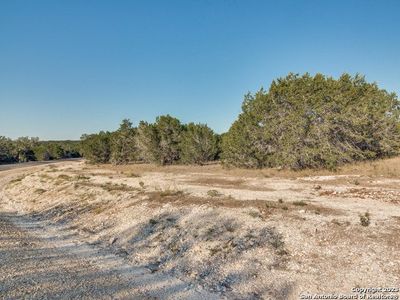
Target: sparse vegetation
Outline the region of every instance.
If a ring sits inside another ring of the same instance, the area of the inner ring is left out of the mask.
[[[224,195],[218,191],[213,189],[214,190],[209,190],[207,193],[208,196],[213,197],[220,197]]]
[[[171,189],[167,189],[160,192],[160,194],[161,197],[180,196],[184,195],[184,192],[181,190]]]
[[[46,190],[41,188],[39,188],[35,190],[35,194],[36,193],[40,195],[46,192]]]
[[[365,227],[369,226],[370,224],[370,213],[368,212],[363,213],[365,214],[360,214],[359,216],[360,220],[360,224]]]
[[[72,180],[72,177],[66,174],[61,174],[57,176],[58,179],[63,180]]]

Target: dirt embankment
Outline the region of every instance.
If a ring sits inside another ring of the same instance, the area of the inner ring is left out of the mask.
[[[400,243],[397,237],[400,226],[400,215],[398,178],[349,174],[333,175],[272,177],[264,173],[223,170],[215,166],[202,168],[180,167],[166,169],[151,166],[109,167],[92,167],[79,163],[61,163],[20,173],[4,189],[4,195],[8,200],[1,205],[26,213],[29,217],[65,228],[76,236],[77,240],[90,243],[99,249],[108,249],[130,266],[141,267],[153,275],[177,278],[193,290],[228,298],[298,299],[301,293],[343,292],[350,293],[352,287],[392,286],[400,281],[400,263],[397,258]],[[172,295],[159,288],[156,296],[167,298]],[[368,220],[368,224],[361,224],[361,215]]]

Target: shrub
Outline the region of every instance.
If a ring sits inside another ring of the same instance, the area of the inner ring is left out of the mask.
[[[111,133],[102,131],[98,134],[84,135],[82,136],[81,141],[83,155],[89,163],[105,163],[109,162],[111,153],[111,144],[110,140],[111,136]]]
[[[112,134],[111,141],[111,162],[114,164],[126,164],[136,160],[137,150],[135,138],[136,134],[136,128],[132,128],[132,123],[128,119],[124,119],[121,124],[118,130]]]
[[[286,77],[273,81],[268,92],[262,89],[254,95],[246,95],[242,107],[242,112],[223,138],[223,163],[230,165],[250,168],[273,167],[283,167],[295,169],[312,168],[328,168],[333,169],[342,164],[362,160],[388,157],[399,153],[400,143],[400,127],[399,123],[400,105],[396,96],[378,88],[376,84],[367,83],[364,78],[358,75],[352,77],[346,73],[337,80],[318,74],[313,77],[308,74],[302,76],[290,74]]]
[[[223,196],[223,194],[216,190],[209,190],[207,193],[208,196],[213,197],[219,197]]]
[[[183,128],[179,120],[168,115],[164,116],[160,116],[156,118],[156,121],[153,125],[143,121],[140,122],[138,129],[137,145],[139,150],[139,155],[141,159],[147,162],[152,162],[163,165],[176,163],[180,158],[180,152],[181,135]]]
[[[199,124],[189,123],[186,127],[182,135],[181,150],[182,148],[182,160],[184,163],[197,164],[203,164],[207,162],[215,159],[218,152],[218,141],[217,137],[211,129],[207,125],[203,124]]]
[[[360,224],[365,227],[369,226],[370,224],[370,216],[369,212],[365,212],[367,213],[362,214],[359,216],[360,220]]]

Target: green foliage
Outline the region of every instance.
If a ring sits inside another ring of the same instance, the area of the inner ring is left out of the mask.
[[[89,163],[107,163],[110,161],[111,151],[111,133],[102,131],[97,134],[83,135],[81,138],[81,146],[83,155]]]
[[[139,159],[145,162],[159,162],[159,138],[155,124],[150,124],[144,121],[141,121],[137,129],[137,135],[136,142],[138,150]]]
[[[130,162],[135,161],[137,156],[137,150],[135,138],[136,134],[136,129],[132,127],[132,123],[128,119],[124,119],[121,124],[118,130],[112,134],[111,141],[111,162],[114,164],[126,164]]]
[[[224,137],[222,143],[224,163],[240,167],[256,168],[267,167],[284,167],[296,169],[309,168],[335,168],[341,164],[361,160],[380,158],[398,154],[400,145],[399,104],[396,96],[378,88],[376,84],[367,83],[364,78],[358,75],[352,77],[346,73],[337,80],[318,74],[313,77],[308,74],[301,76],[291,74],[273,82],[268,92],[262,89],[254,95],[246,95],[242,108],[242,112]]]
[[[0,163],[9,163],[15,161],[15,158],[13,154],[14,152],[14,145],[11,139],[7,138],[3,136],[0,136]]]
[[[14,156],[18,162],[20,162],[35,161],[36,159],[35,154],[33,150],[39,143],[39,139],[37,138],[21,137],[14,141]]]
[[[0,163],[24,162],[38,160],[49,160],[65,158],[80,157],[79,149],[80,145],[80,141],[41,141],[37,138],[21,137],[13,141],[11,139],[0,136]]]
[[[203,124],[199,124],[189,123],[186,127],[182,135],[181,147],[182,151],[182,160],[184,163],[195,164],[203,164],[207,162],[215,159],[218,152],[218,139],[212,130],[207,125]]]
[[[179,120],[168,115],[164,116],[160,116],[156,118],[156,122],[155,124],[157,132],[159,144],[159,162],[161,165],[170,164],[174,163],[180,159],[180,149],[181,135],[183,128]]]
[[[179,120],[168,115],[157,117],[156,121],[153,125],[143,121],[139,123],[138,131],[137,144],[139,151],[139,157],[145,161],[157,163],[163,165],[176,163],[180,158],[180,147],[181,135],[183,128]]]

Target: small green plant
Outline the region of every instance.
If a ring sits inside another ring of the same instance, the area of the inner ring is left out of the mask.
[[[221,197],[223,194],[216,190],[209,190],[207,193],[208,196],[213,197]]]
[[[146,188],[145,187],[145,185],[143,181],[140,181],[139,184],[142,189]]]
[[[278,202],[282,204],[284,202],[282,198],[280,198],[279,197]]]
[[[367,212],[363,214],[360,214],[360,222],[362,226],[366,227],[370,225],[370,216],[369,212]]]
[[[355,179],[353,182],[354,185],[360,185],[360,183],[358,179]]]

